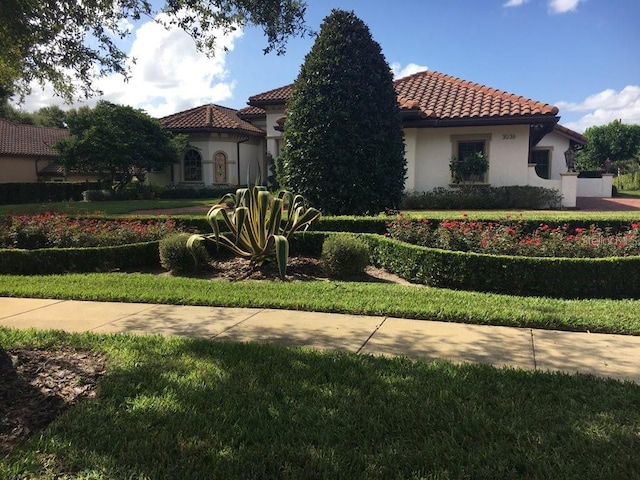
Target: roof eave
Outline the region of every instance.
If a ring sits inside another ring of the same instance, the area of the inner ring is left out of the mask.
[[[406,127],[413,127],[417,128],[424,127],[450,127],[473,126],[517,125],[528,125],[533,123],[537,124],[541,123],[554,125],[559,121],[559,117],[552,115],[531,115],[529,116],[505,116],[483,117],[442,119],[440,118],[416,118],[407,117],[403,124]]]
[[[264,132],[255,132],[246,130],[238,129],[226,129],[206,127],[199,127],[195,128],[191,127],[164,127],[165,129],[175,133],[223,133],[245,137],[247,136],[258,137],[263,137],[267,134]]]

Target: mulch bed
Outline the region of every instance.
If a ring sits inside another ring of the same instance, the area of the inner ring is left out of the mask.
[[[7,350],[13,364],[13,368],[0,369],[0,458],[9,454],[34,433],[42,429],[68,408],[83,399],[94,397],[98,380],[104,373],[105,355],[89,351],[79,351],[69,348],[60,349],[15,349]]]

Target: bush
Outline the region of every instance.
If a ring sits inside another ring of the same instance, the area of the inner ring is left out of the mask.
[[[208,263],[210,259],[207,251],[203,243],[194,245],[193,254],[189,251],[186,245],[191,234],[185,233],[178,233],[167,236],[159,242],[159,253],[161,266],[166,269],[179,274],[191,272],[195,272],[199,267]]]
[[[0,274],[19,275],[43,275],[65,273],[105,272],[124,270],[135,270],[151,268],[157,268],[159,263],[158,248],[158,241],[117,246],[84,248],[46,248],[34,250],[14,249],[0,249]]]
[[[492,187],[484,185],[462,185],[454,189],[438,188],[431,191],[421,193],[415,192],[404,194],[401,208],[405,210],[446,209],[538,209],[559,208],[562,198],[558,190],[529,186],[514,186]]]
[[[81,201],[83,198],[83,192],[89,189],[99,188],[99,184],[94,182],[39,182],[35,183],[6,183],[0,184],[0,204],[18,204],[47,202],[76,201]]]
[[[451,251],[412,245],[376,235],[365,235],[365,239],[372,246],[372,262],[413,283],[422,283],[433,287],[501,293],[511,295],[543,296],[557,298],[609,298],[613,299],[640,298],[640,257],[586,258],[528,257],[480,254],[469,252]]]
[[[370,262],[370,254],[368,244],[357,236],[352,234],[339,233],[334,235],[328,236],[323,243],[321,258],[325,269],[329,278],[347,278],[359,275],[363,273],[365,268]]]
[[[64,214],[54,213],[45,213],[30,215],[8,215],[0,220],[0,248],[17,248],[24,249],[110,246],[137,243],[158,240],[175,231],[177,227],[176,222],[171,219],[147,219],[143,220],[116,218],[112,219],[92,218],[71,218]]]
[[[112,200],[113,198],[113,194],[111,190],[103,189],[92,189],[90,190],[86,190],[82,192],[82,200],[86,202],[92,202]]]

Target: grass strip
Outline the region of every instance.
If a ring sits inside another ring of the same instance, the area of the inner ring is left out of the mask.
[[[607,333],[640,335],[640,300],[566,300],[537,297],[522,297],[393,284],[322,281],[298,282],[231,282],[182,277],[162,277],[150,274],[107,273],[103,274],[77,274],[42,276],[20,276],[0,275],[0,296],[150,303],[236,307],[255,307],[386,316],[468,323]]]
[[[375,479],[462,479],[639,478],[640,385],[583,375],[552,374],[478,365],[455,365],[445,362],[411,361],[405,358],[387,358],[254,344],[238,344],[192,339],[83,334],[0,329],[0,343],[7,348],[20,346],[57,347],[69,345],[108,353],[107,371],[95,398],[80,403],[0,463],[0,478],[43,479],[162,479],[245,478],[277,479],[324,478]]]

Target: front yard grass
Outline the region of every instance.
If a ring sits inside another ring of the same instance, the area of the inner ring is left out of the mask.
[[[152,274],[97,273],[38,276],[0,275],[0,296],[154,303],[184,305],[273,308],[386,316],[458,322],[579,331],[640,335],[640,300],[566,300],[536,297],[521,297],[444,289],[421,286],[406,286],[393,284],[322,281],[296,282],[231,282],[182,277],[162,277]]]
[[[159,199],[155,200],[127,200],[92,202],[58,202],[8,205],[0,205],[0,216],[11,214],[16,214],[61,213],[69,215],[124,215],[139,210],[167,210],[176,208],[196,206],[210,206],[216,203],[218,199]]]
[[[249,478],[273,479],[332,478],[367,479],[461,479],[640,478],[640,385],[583,375],[551,374],[485,366],[416,361],[254,344],[237,344],[191,339],[23,331],[0,329],[0,343],[7,348],[30,346],[58,348],[66,345],[108,353],[107,372],[100,384],[97,396],[72,408],[41,433],[0,463],[0,478],[41,479],[226,479]]]

